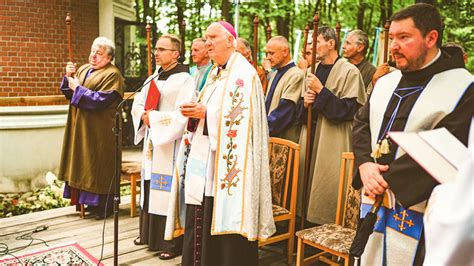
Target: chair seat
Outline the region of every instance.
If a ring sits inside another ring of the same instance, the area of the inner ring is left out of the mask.
[[[277,216],[290,213],[289,210],[286,209],[278,205],[273,204],[272,207],[273,215],[274,217]]]
[[[349,254],[349,249],[356,233],[356,231],[352,229],[343,227],[339,225],[335,224],[326,224],[319,226],[302,230],[296,232],[296,236],[304,240],[309,241],[313,243],[333,250],[345,254]]]

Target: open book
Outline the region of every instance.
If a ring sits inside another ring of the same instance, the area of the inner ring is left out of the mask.
[[[455,137],[445,128],[434,129],[434,130],[418,132],[389,132],[388,135],[394,141],[432,176],[439,182],[443,183],[451,181],[455,178],[458,170],[467,160],[471,159],[471,153],[467,147]]]

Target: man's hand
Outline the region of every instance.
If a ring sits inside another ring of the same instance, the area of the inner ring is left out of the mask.
[[[390,66],[386,63],[384,63],[380,65],[379,66],[374,74],[372,78],[372,84],[374,87],[378,79],[387,74],[390,72]]]
[[[382,195],[389,186],[387,182],[383,179],[382,173],[388,171],[389,167],[388,165],[382,165],[375,163],[370,162],[366,162],[359,166],[359,170],[362,182],[366,192],[369,197],[374,197],[377,195]]]
[[[307,86],[307,87],[312,90],[318,94],[320,93],[323,87],[322,83],[321,82],[314,74],[310,73],[309,72],[306,80]]]
[[[308,108],[309,105],[315,102],[316,98],[316,94],[317,95],[314,91],[310,90],[306,90],[304,97],[304,107],[307,108]]]
[[[66,71],[66,77],[73,77],[76,72],[76,64],[71,62],[68,62],[65,69]]]
[[[141,120],[143,121],[143,125],[144,124],[148,127],[150,127],[149,116],[149,112],[154,110],[147,110],[149,111],[145,111],[142,115]]]
[[[191,118],[204,119],[206,116],[206,106],[193,102],[185,104],[184,104],[180,106],[180,110],[182,115],[186,117]]]
[[[76,88],[80,85],[79,81],[77,77],[68,77],[68,81],[69,87],[71,90],[75,91]]]
[[[266,58],[264,58],[262,62],[262,67],[266,73],[269,73],[270,72],[272,68],[271,67],[270,61]]]
[[[297,66],[301,69],[305,71],[309,67],[309,63],[306,59],[303,54],[301,54],[298,60],[298,62]]]

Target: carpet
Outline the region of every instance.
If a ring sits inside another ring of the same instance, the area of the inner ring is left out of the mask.
[[[17,258],[10,255],[6,255],[0,258],[0,265],[70,265],[96,265],[99,261],[77,243],[71,243],[69,244],[64,244],[53,247],[47,247],[41,250],[25,254],[19,255],[14,254]],[[102,263],[98,265],[103,265]]]

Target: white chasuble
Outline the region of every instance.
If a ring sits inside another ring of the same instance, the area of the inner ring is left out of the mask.
[[[262,89],[256,71],[240,53],[233,53],[226,65],[225,69],[219,71],[216,66],[211,70],[206,83],[198,98],[198,102],[207,106],[207,135],[204,135],[204,120],[200,120],[198,127],[189,145],[189,154],[178,155],[178,165],[186,165],[184,169],[178,169],[178,175],[185,174],[184,198],[187,204],[201,205],[203,196],[214,196],[214,204],[211,231],[211,235],[228,234],[239,234],[251,240],[266,239],[275,232],[272,210],[268,154],[268,129]],[[176,216],[174,221],[167,220],[165,239],[171,237],[177,227]],[[175,215],[179,199],[169,211],[169,215]],[[173,192],[179,194],[179,189],[172,188]],[[187,162],[182,164],[182,158],[186,158]],[[180,184],[176,182],[173,186]]]
[[[194,82],[188,73],[183,72],[170,75],[166,80],[159,80],[155,78],[155,82],[160,92],[160,100],[157,110],[149,111],[149,116],[150,128],[141,123],[141,117],[144,112],[144,106],[146,99],[149,85],[146,85],[141,92],[136,95],[132,108],[132,115],[135,133],[135,144],[138,144],[144,138],[143,150],[142,167],[141,175],[143,180],[150,180],[149,203],[148,209],[149,213],[166,216],[173,177],[173,172],[176,156],[187,119],[180,114],[179,106],[193,100],[195,87]],[[141,182],[141,193],[140,204],[143,209],[144,189],[144,182]]]
[[[421,202],[405,210],[397,203],[394,193],[389,189],[385,192],[383,205],[377,214],[378,218],[361,259],[362,265],[382,265],[385,260],[388,265],[411,265],[415,256],[423,226],[423,216],[426,205],[426,201]],[[433,129],[444,117],[453,111],[469,86],[473,81],[472,76],[466,69],[452,69],[434,75],[421,93],[411,111],[404,132],[415,132]],[[377,82],[370,99],[370,126],[372,150],[374,150],[383,119],[384,113],[395,90],[402,77],[401,71],[397,70],[384,76]],[[364,195],[364,188],[362,188],[362,195],[361,218],[366,215],[374,200]],[[403,150],[398,148],[395,155],[396,159],[405,154]]]

